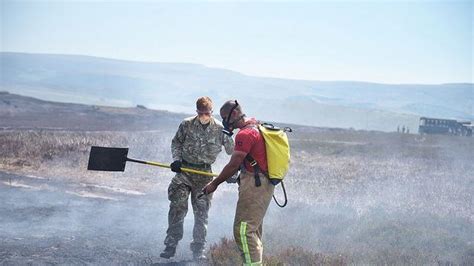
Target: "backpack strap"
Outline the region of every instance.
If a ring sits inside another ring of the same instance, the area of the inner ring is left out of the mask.
[[[261,186],[261,182],[260,178],[259,173],[263,173],[264,175],[268,176],[268,174],[262,171],[257,162],[250,154],[247,154],[246,158],[245,158],[253,168],[254,170],[255,184],[257,187]],[[258,124],[249,124],[244,127],[246,127],[253,128],[259,132],[259,134],[261,134],[259,129],[258,128]]]
[[[248,153],[245,159],[250,163],[254,170],[255,184],[257,187],[261,186],[261,182],[260,178],[259,173],[262,172],[256,160],[249,154]]]
[[[258,165],[258,164],[254,158],[248,154],[247,155],[245,159],[250,163],[254,170],[255,184],[257,187],[261,186],[261,182],[259,174],[261,171],[265,176],[269,177],[267,173],[263,172]],[[282,208],[286,206],[288,201],[287,199],[287,195],[286,190],[284,184],[282,180],[274,180],[270,179],[270,182],[275,186],[280,183],[281,183],[284,195],[284,199],[285,199],[283,204],[280,204],[276,198],[273,194],[273,198],[275,202],[278,206]]]

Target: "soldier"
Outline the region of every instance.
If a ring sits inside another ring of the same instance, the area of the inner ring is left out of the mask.
[[[174,256],[176,251],[176,246],[183,236],[183,222],[188,210],[188,199],[190,194],[194,216],[193,240],[190,246],[194,259],[205,259],[203,252],[206,241],[208,214],[211,203],[212,194],[199,197],[204,186],[212,180],[213,177],[181,172],[181,167],[185,167],[207,172],[212,172],[211,166],[215,161],[217,156],[221,151],[223,145],[227,154],[232,154],[234,143],[232,138],[222,133],[223,126],[219,121],[215,120],[212,114],[212,100],[208,97],[201,97],[196,101],[197,115],[193,117],[187,118],[181,123],[172,141],[171,149],[174,162],[171,165],[172,171],[177,173],[169,185],[168,192],[168,197],[170,201],[170,207],[168,217],[169,224],[166,238],[164,242],[166,249],[159,255],[167,259]]]

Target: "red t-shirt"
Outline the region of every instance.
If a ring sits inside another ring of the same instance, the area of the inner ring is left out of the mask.
[[[255,119],[253,119],[253,123],[244,128],[240,129],[235,138],[235,146],[234,150],[244,152],[248,154],[254,158],[257,162],[261,170],[267,172],[268,167],[267,164],[265,144],[263,137],[260,133],[257,127]],[[253,168],[245,158],[244,164],[247,171],[253,172]]]

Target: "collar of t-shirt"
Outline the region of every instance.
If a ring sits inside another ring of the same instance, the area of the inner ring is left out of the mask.
[[[249,118],[246,122],[246,124],[242,129],[250,127],[255,127],[258,123],[258,121],[254,118],[253,117]]]

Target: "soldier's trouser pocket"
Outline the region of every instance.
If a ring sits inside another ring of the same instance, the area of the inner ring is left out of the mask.
[[[190,188],[186,185],[185,184],[174,179],[173,179],[170,184],[168,188],[168,199],[172,202],[187,202],[190,192]]]

